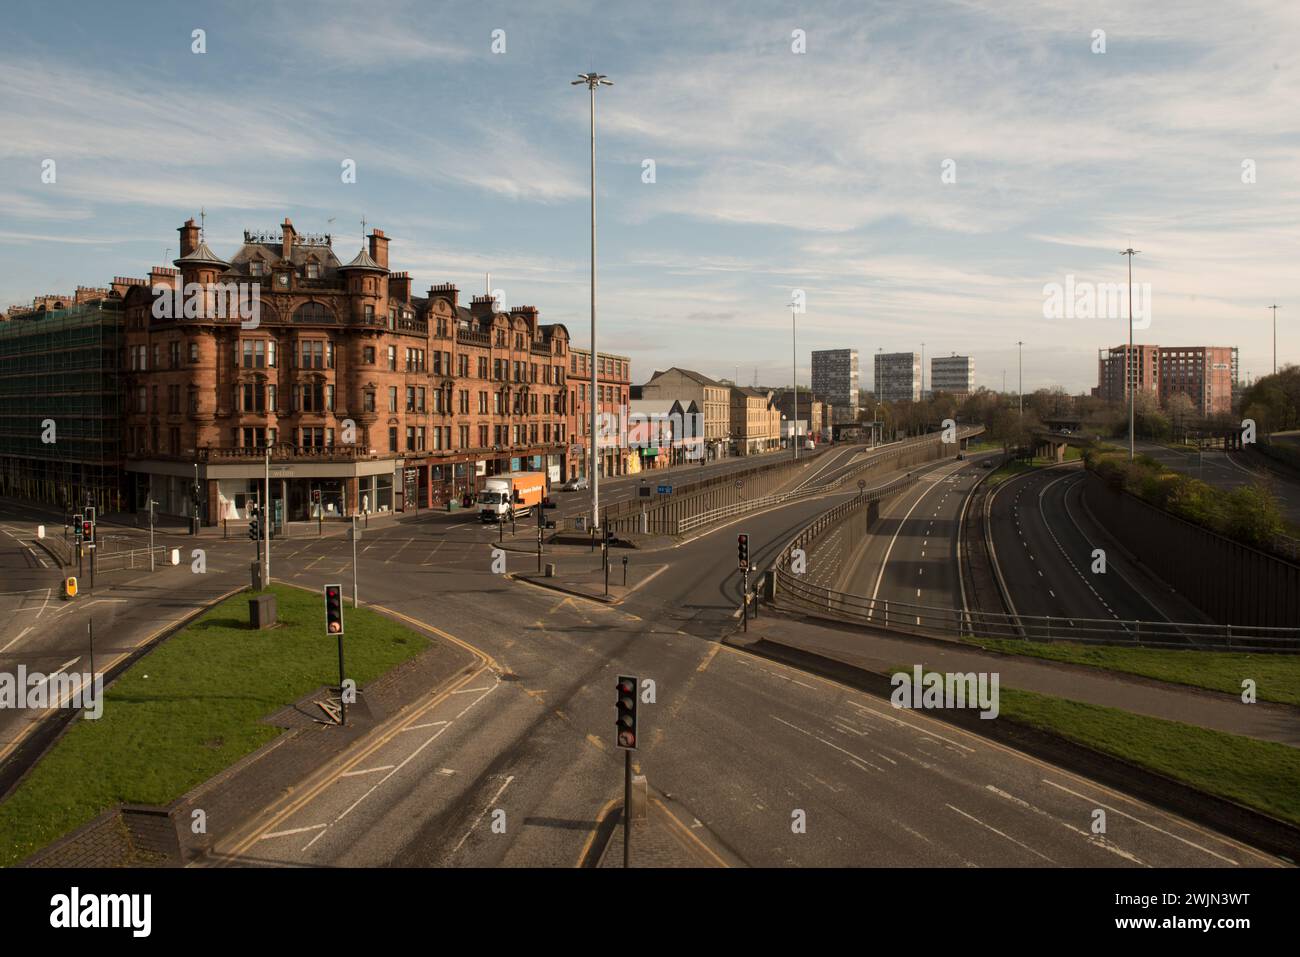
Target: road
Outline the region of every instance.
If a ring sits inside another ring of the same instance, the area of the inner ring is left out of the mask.
[[[958,520],[965,500],[984,471],[978,467],[997,452],[958,460],[945,460],[926,470],[916,485],[886,503],[875,528],[843,571],[837,589],[875,602],[869,611],[874,619],[877,606],[883,620],[885,602],[895,607],[890,621],[897,621],[901,606],[927,606],[933,609],[953,609],[952,615],[929,611],[924,622],[915,614],[917,626],[957,628],[963,603],[957,559]]]
[[[612,746],[614,677],[627,672],[655,682],[656,703],[642,706],[642,744],[635,760],[679,820],[725,862],[761,866],[1231,866],[1273,863],[1266,856],[1074,775],[850,689],[719,644],[686,629],[724,628],[727,616],[700,618],[689,606],[722,604],[734,572],[734,528],[723,528],[685,545],[669,564],[690,574],[661,574],[619,608],[597,605],[491,575],[486,560],[441,560],[430,567],[379,559],[385,534],[361,564],[364,600],[442,628],[483,652],[484,666],[366,754],[344,763],[285,814],[260,820],[228,848],[239,863],[435,866],[573,866],[586,848],[599,815],[621,791],[621,757]],[[759,550],[774,548],[806,503],[745,520]],[[292,579],[314,588],[345,571],[343,543],[320,544],[321,558],[295,572]],[[1103,842],[1088,827],[1095,808],[1108,808],[1109,833]],[[689,615],[684,623],[659,614],[672,596]],[[806,834],[791,829],[798,811],[807,817]],[[491,827],[503,811],[504,834]]]
[[[1233,866],[1277,863],[1258,852],[1068,772],[842,686],[720,644],[717,637],[734,628],[739,591],[734,534],[742,528],[752,536],[752,556],[761,566],[809,519],[855,490],[743,517],[672,548],[633,557],[662,570],[616,608],[572,598],[491,573],[492,530],[468,523],[452,529],[443,515],[368,531],[357,554],[361,600],[434,628],[480,651],[482,667],[385,735],[353,751],[280,813],[257,817],[221,852],[241,864],[573,866],[589,845],[598,818],[621,792],[621,757],[612,746],[614,677],[627,672],[655,681],[656,703],[643,705],[639,766],[676,818],[724,863],[766,866],[1139,866]],[[131,643],[229,584],[237,588],[247,576],[248,543],[201,540],[208,550],[208,574],[200,577],[183,565],[140,582],[124,574],[103,584],[104,604],[41,614],[41,634],[30,633],[13,649],[34,662],[75,653],[81,614],[112,613],[107,633],[123,654]],[[351,543],[342,537],[307,537],[275,543],[272,561],[277,577],[312,589],[351,577]],[[1108,808],[1110,827],[1104,842],[1088,830],[1095,808]],[[511,566],[531,567],[533,556],[510,553]],[[796,816],[807,818],[806,833],[791,829]]]
[[[991,503],[990,526],[995,556],[1016,615],[1060,618],[1062,628],[1078,627],[1075,623],[1088,620],[1115,621],[1202,621],[1189,604],[1152,580],[1123,556],[1091,519],[1079,496],[1086,475],[1078,465],[1031,471],[1007,480],[996,490]],[[1105,552],[1105,572],[1093,572],[1096,548]]]

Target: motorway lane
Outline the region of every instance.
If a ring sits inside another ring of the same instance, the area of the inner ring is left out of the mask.
[[[1126,564],[1117,549],[1082,527],[1083,508],[1078,496],[1086,474],[1077,466],[1037,470],[1007,480],[996,490],[991,507],[991,527],[996,559],[1017,614],[1064,619],[1067,627],[1077,620],[1166,621],[1167,617],[1153,598],[1159,588]],[[1099,547],[1106,552],[1107,573],[1093,573],[1093,551]]]
[[[600,813],[621,791],[621,757],[612,746],[614,677],[625,672],[656,681],[656,703],[641,705],[639,766],[676,816],[726,859],[755,865],[1220,866],[1274,863],[1267,857],[1074,775],[842,686],[687,634],[667,621],[567,597],[463,567],[429,569],[366,559],[361,564],[371,601],[445,629],[488,655],[488,666],[443,697],[359,763],[341,766],[328,782],[285,817],[258,822],[238,859],[241,863],[573,866],[578,860]],[[1094,808],[1108,808],[1108,837],[1099,840],[1088,831]],[[796,810],[806,812],[807,834],[790,827]],[[497,811],[504,812],[505,833],[492,830]],[[313,571],[302,576],[310,587],[325,581]]]
[[[984,471],[979,469],[980,456],[958,461],[946,460],[925,472],[915,487],[887,502],[877,525],[843,573],[838,590],[880,602],[883,615],[883,603],[927,606],[938,609],[962,609],[962,599],[957,556],[958,522],[963,503]],[[931,611],[923,622],[917,616],[916,625],[946,625],[947,617]],[[950,624],[956,628],[960,617],[953,613]]]

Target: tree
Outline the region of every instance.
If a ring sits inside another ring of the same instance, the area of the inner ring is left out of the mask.
[[[1170,396],[1165,404],[1165,410],[1168,415],[1174,431],[1175,440],[1181,432],[1185,436],[1187,426],[1196,412],[1196,406],[1192,399],[1185,392],[1177,392]]]

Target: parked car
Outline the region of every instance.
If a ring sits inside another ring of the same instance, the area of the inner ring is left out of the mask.
[[[566,492],[587,490],[589,486],[588,478],[579,476],[571,479],[565,482],[560,485],[560,490]]]

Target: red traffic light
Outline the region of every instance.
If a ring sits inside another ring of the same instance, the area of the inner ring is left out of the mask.
[[[624,748],[631,749],[635,748],[636,741],[634,732],[624,730],[618,733],[618,746]]]

